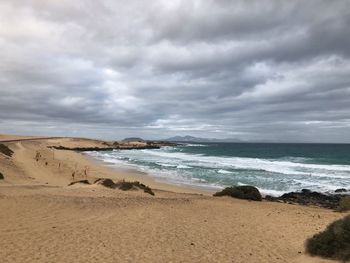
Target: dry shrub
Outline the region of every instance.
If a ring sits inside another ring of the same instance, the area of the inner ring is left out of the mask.
[[[344,196],[346,197],[342,197],[339,203],[339,205],[337,211],[342,212],[350,211],[350,196]]]
[[[5,145],[4,144],[0,144],[0,152],[7,156],[11,157],[12,156],[14,152]]]
[[[315,235],[311,238],[307,240],[306,245],[306,251],[311,255],[334,259],[339,260],[346,262],[350,260],[350,215],[342,219],[336,221],[330,224],[324,231],[319,233]]]

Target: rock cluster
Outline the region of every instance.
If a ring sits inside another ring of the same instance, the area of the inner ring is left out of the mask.
[[[304,205],[313,205],[321,207],[330,209],[334,209],[338,208],[341,199],[347,195],[337,194],[326,194],[313,191],[312,191],[308,189],[302,189],[302,191],[300,192],[291,192],[281,195],[283,196],[278,197],[266,196],[265,199],[269,201],[282,201],[288,203],[294,203]]]
[[[262,199],[262,197],[259,191],[256,187],[252,186],[234,186],[232,187],[228,187],[219,192],[215,193],[214,196],[230,196],[236,198],[250,200],[257,201],[261,201]]]

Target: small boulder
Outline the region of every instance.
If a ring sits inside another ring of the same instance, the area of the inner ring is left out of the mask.
[[[236,198],[250,200],[257,201],[261,201],[262,199],[262,197],[259,191],[256,187],[252,186],[235,186],[233,187],[228,187],[219,192],[215,193],[214,196],[230,196]]]
[[[0,180],[3,180],[4,179],[4,175],[0,172]]]
[[[311,193],[311,190],[309,189],[302,189],[301,192],[305,194]]]
[[[346,192],[348,191],[344,188],[338,188],[340,189],[336,189],[335,192],[336,193],[341,193]]]

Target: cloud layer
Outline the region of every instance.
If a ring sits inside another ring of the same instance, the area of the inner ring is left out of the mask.
[[[169,136],[190,134],[204,137],[233,138],[250,141],[297,141],[350,142],[350,5],[348,1],[191,1],[129,1],[45,1],[41,0],[23,1],[9,0],[0,2],[0,132],[83,136],[113,138],[128,136],[142,136],[146,138],[164,138]]]

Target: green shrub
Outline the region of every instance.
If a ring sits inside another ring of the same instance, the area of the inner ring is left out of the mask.
[[[336,221],[329,225],[326,230],[313,236],[313,237],[307,240],[306,245],[306,251],[311,255],[340,260],[345,262],[350,260],[350,215],[342,219]]]
[[[341,212],[345,212],[350,210],[350,196],[345,196],[340,199],[339,205],[337,211]]]
[[[230,196],[235,198],[251,200],[257,201],[261,201],[262,199],[262,197],[259,191],[256,187],[252,186],[235,186],[233,187],[228,187],[219,192],[215,193],[214,196]]]

